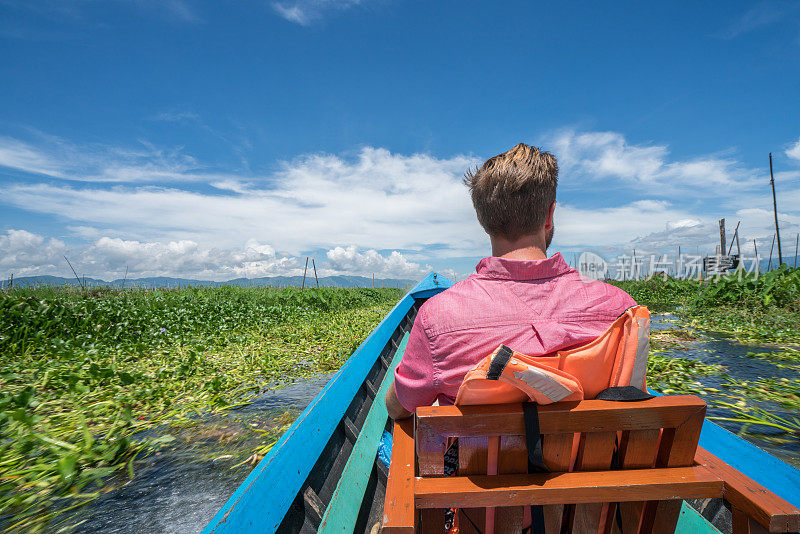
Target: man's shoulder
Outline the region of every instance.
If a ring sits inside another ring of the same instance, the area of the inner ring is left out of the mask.
[[[619,287],[603,281],[597,280],[590,280],[584,279],[586,285],[585,287],[590,296],[597,299],[601,299],[607,303],[607,306],[616,312],[622,313],[628,308],[636,305],[636,301],[625,291]]]
[[[468,302],[476,303],[476,293],[479,283],[475,275],[472,275],[465,279],[457,282],[448,289],[431,297],[421,306],[418,316],[422,318],[423,322],[429,325],[437,322],[444,317],[448,317],[452,318]]]

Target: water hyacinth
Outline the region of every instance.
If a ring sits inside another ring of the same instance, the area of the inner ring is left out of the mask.
[[[226,287],[123,291],[100,289],[85,292],[70,288],[19,289],[0,294],[0,405],[0,531],[27,532],[56,528],[59,514],[90,501],[113,484],[135,475],[136,459],[172,442],[171,427],[191,428],[193,418],[241,406],[274,381],[338,368],[398,300],[402,292],[394,289],[287,289]],[[264,453],[280,434],[270,430],[253,452],[256,458]]]

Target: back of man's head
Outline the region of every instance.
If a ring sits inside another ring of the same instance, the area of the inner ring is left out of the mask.
[[[512,241],[529,234],[534,234],[541,231],[547,219],[550,207],[555,200],[558,175],[558,166],[555,156],[538,148],[520,143],[511,150],[488,159],[479,169],[467,171],[464,181],[470,191],[479,222],[487,233],[492,236],[499,236]]]

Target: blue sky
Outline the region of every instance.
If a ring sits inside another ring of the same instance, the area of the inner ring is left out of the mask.
[[[313,255],[324,273],[417,277],[429,267],[463,277],[489,249],[460,180],[465,169],[522,141],[543,146],[557,154],[561,168],[554,250],[571,256],[586,249],[610,258],[635,247],[642,253],[674,253],[676,246],[713,253],[717,219],[725,216],[730,227],[741,219],[740,235],[767,248],[772,237],[767,153],[774,155],[784,249],[793,249],[800,221],[800,2],[644,3],[430,2],[391,0],[308,0],[215,2],[171,1],[0,1],[0,275],[67,274],[66,253],[85,275],[114,279],[128,269],[133,276],[168,275],[215,279],[301,273],[304,256]]]

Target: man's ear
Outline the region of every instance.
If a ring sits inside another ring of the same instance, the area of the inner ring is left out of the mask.
[[[545,222],[545,226],[544,227],[546,231],[548,231],[553,228],[554,224],[554,213],[556,205],[556,201],[553,201],[550,206],[547,218]]]

